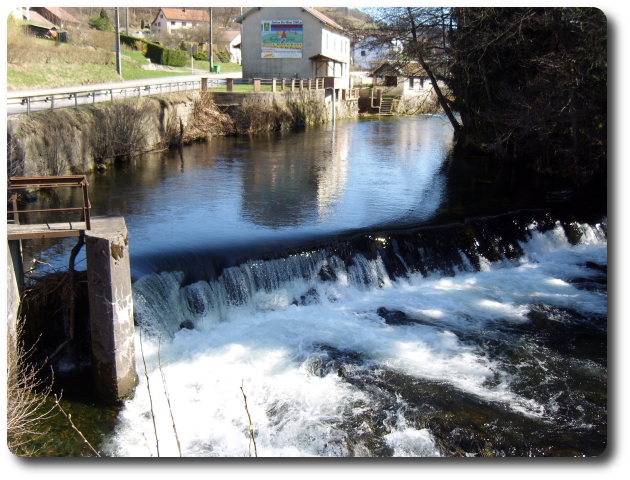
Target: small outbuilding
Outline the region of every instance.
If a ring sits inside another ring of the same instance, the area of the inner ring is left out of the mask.
[[[385,62],[371,72],[374,87],[381,87],[386,95],[403,95],[417,93],[421,92],[425,90],[425,82],[429,84],[427,75],[418,62],[410,61],[404,62]]]

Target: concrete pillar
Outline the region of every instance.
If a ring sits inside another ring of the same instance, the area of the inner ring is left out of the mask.
[[[95,218],[91,222],[91,230],[86,231],[86,256],[87,260],[92,350],[92,361],[97,391],[105,399],[112,402],[118,402],[130,394],[137,383],[137,377],[135,367],[133,307],[128,242],[128,234],[124,218],[120,217]]]
[[[226,91],[229,92],[233,92],[234,83],[234,79],[232,78],[227,78],[226,81]]]

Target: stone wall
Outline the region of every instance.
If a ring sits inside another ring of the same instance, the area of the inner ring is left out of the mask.
[[[68,108],[34,113],[30,117],[25,114],[7,117],[8,161],[8,176],[37,176],[79,174],[91,171],[104,162],[98,157],[94,130],[98,131],[97,115],[106,118],[114,114],[117,106],[107,103],[101,103],[94,106],[82,107],[78,109]],[[176,121],[178,126],[180,118],[185,126],[192,117],[194,101],[198,94],[183,94],[179,93],[166,95],[160,98],[142,99],[128,103],[137,108],[140,116],[133,123],[142,125],[141,140],[136,154],[163,148],[167,145],[168,122]]]
[[[109,116],[115,118],[119,117],[116,104],[102,103],[77,109],[69,108],[34,113],[30,116],[23,114],[8,117],[7,125],[8,141],[8,176],[38,176],[80,174],[104,167],[115,157],[103,158],[104,154],[99,155],[98,150],[99,145],[94,133],[102,130],[98,122]],[[180,134],[180,121],[184,128],[193,118],[195,101],[200,93],[176,93],[127,102],[138,110],[132,127],[142,126],[142,133],[133,143],[135,155],[168,147],[179,142],[172,142],[171,136]],[[308,118],[311,123],[332,121],[332,100],[329,90],[296,90],[296,91],[249,93],[216,92],[211,94],[216,104],[230,107],[221,109],[234,118],[239,109],[257,105],[275,107],[297,107],[309,112]],[[336,119],[358,117],[357,100],[335,101]]]

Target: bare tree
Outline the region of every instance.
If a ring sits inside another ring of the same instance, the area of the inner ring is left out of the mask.
[[[447,116],[458,138],[462,129],[453,111],[451,102],[443,90],[443,84],[439,81],[444,80],[449,73],[448,63],[449,59],[449,46],[448,39],[451,26],[449,9],[441,7],[381,7],[367,9],[373,20],[373,26],[366,27],[361,33],[367,40],[367,44],[372,48],[378,48],[384,45],[393,47],[396,56],[391,61],[403,64],[410,61],[418,62],[431,82],[439,103]]]

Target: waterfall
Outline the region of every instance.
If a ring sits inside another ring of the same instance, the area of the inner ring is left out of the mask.
[[[407,231],[356,234],[339,240],[326,242],[317,248],[278,253],[273,256],[249,259],[237,265],[214,270],[210,277],[187,281],[186,262],[181,264],[181,270],[159,271],[134,282],[134,306],[136,322],[151,332],[172,335],[181,328],[194,328],[204,323],[212,324],[226,320],[230,308],[245,307],[256,310],[317,302],[324,284],[333,283],[341,287],[350,286],[359,289],[379,288],[391,282],[414,274],[452,276],[458,273],[480,271],[492,264],[517,264],[526,252],[525,245],[535,237],[548,233],[552,241],[573,245],[606,239],[606,220],[593,226],[555,217],[548,213],[521,211],[496,217],[473,219],[461,224],[419,228]],[[210,257],[207,265],[222,264]],[[193,268],[198,269],[199,258],[195,257]]]

